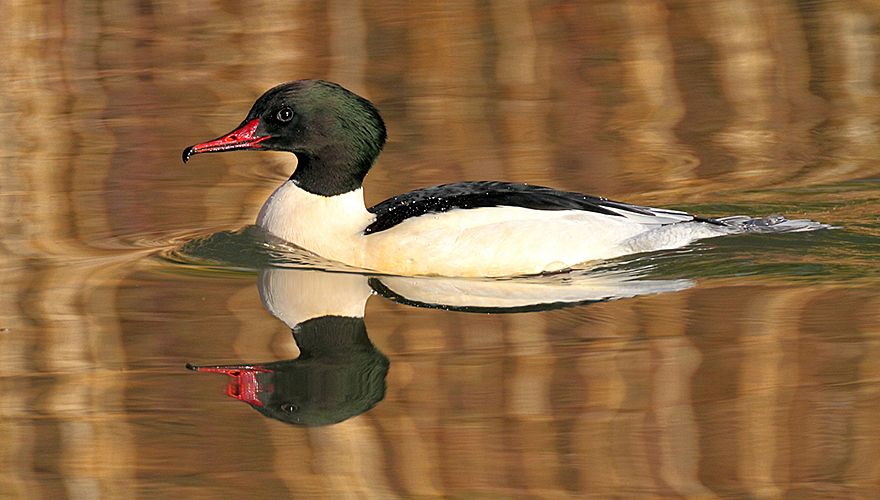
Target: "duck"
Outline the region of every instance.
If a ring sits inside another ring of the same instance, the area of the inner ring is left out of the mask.
[[[185,164],[195,155],[243,150],[292,152],[296,162],[291,176],[272,193],[259,211],[255,224],[270,235],[329,260],[374,273],[405,276],[502,277],[560,272],[589,262],[600,262],[628,255],[683,247],[697,240],[747,232],[781,232],[813,230],[829,226],[808,220],[790,220],[780,217],[754,219],[746,216],[707,218],[676,210],[641,206],[590,195],[523,183],[496,181],[468,181],[429,187],[401,194],[368,208],[364,200],[364,181],[385,146],[388,131],[378,109],[369,100],[335,83],[323,80],[295,80],[275,86],[258,98],[238,127],[221,137],[184,148],[182,158]]]

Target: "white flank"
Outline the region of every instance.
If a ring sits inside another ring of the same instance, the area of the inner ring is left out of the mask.
[[[404,275],[428,275],[484,277],[530,274],[560,270],[587,261],[609,259],[634,252],[629,241],[642,234],[648,239],[650,233],[663,227],[658,224],[644,224],[644,220],[669,223],[661,218],[653,219],[649,216],[637,215],[638,220],[583,211],[556,211],[536,210],[517,207],[487,207],[424,215],[410,219],[390,229],[367,237],[370,267],[380,271]],[[661,238],[655,248],[640,243],[638,251],[653,250],[682,246],[696,238]],[[688,232],[687,227],[705,237],[704,223],[684,223],[681,236]]]

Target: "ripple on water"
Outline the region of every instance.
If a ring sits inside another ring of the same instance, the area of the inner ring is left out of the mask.
[[[157,255],[167,262],[193,268],[209,268],[214,270],[253,271],[270,267],[289,267],[315,269],[327,271],[355,271],[352,268],[323,258],[272,236],[256,226],[250,225],[238,230],[217,232],[207,236],[192,238],[173,248],[161,252]]]

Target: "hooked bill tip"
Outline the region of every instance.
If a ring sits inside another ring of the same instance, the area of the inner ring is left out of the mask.
[[[194,146],[190,146],[183,150],[182,157],[183,163],[187,163],[190,158],[194,153],[195,155],[195,148]]]

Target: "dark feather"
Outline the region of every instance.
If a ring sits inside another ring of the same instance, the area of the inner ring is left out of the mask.
[[[376,215],[376,220],[365,229],[365,234],[376,233],[393,227],[408,219],[431,213],[441,213],[456,209],[468,209],[499,206],[519,207],[528,209],[556,211],[563,210],[577,210],[588,211],[610,216],[625,217],[611,208],[640,215],[655,216],[663,211],[614,201],[578,193],[561,191],[550,188],[525,184],[490,181],[481,181],[442,185],[414,191],[396,196],[371,207],[369,211]],[[706,222],[714,222],[707,219],[696,219]]]

